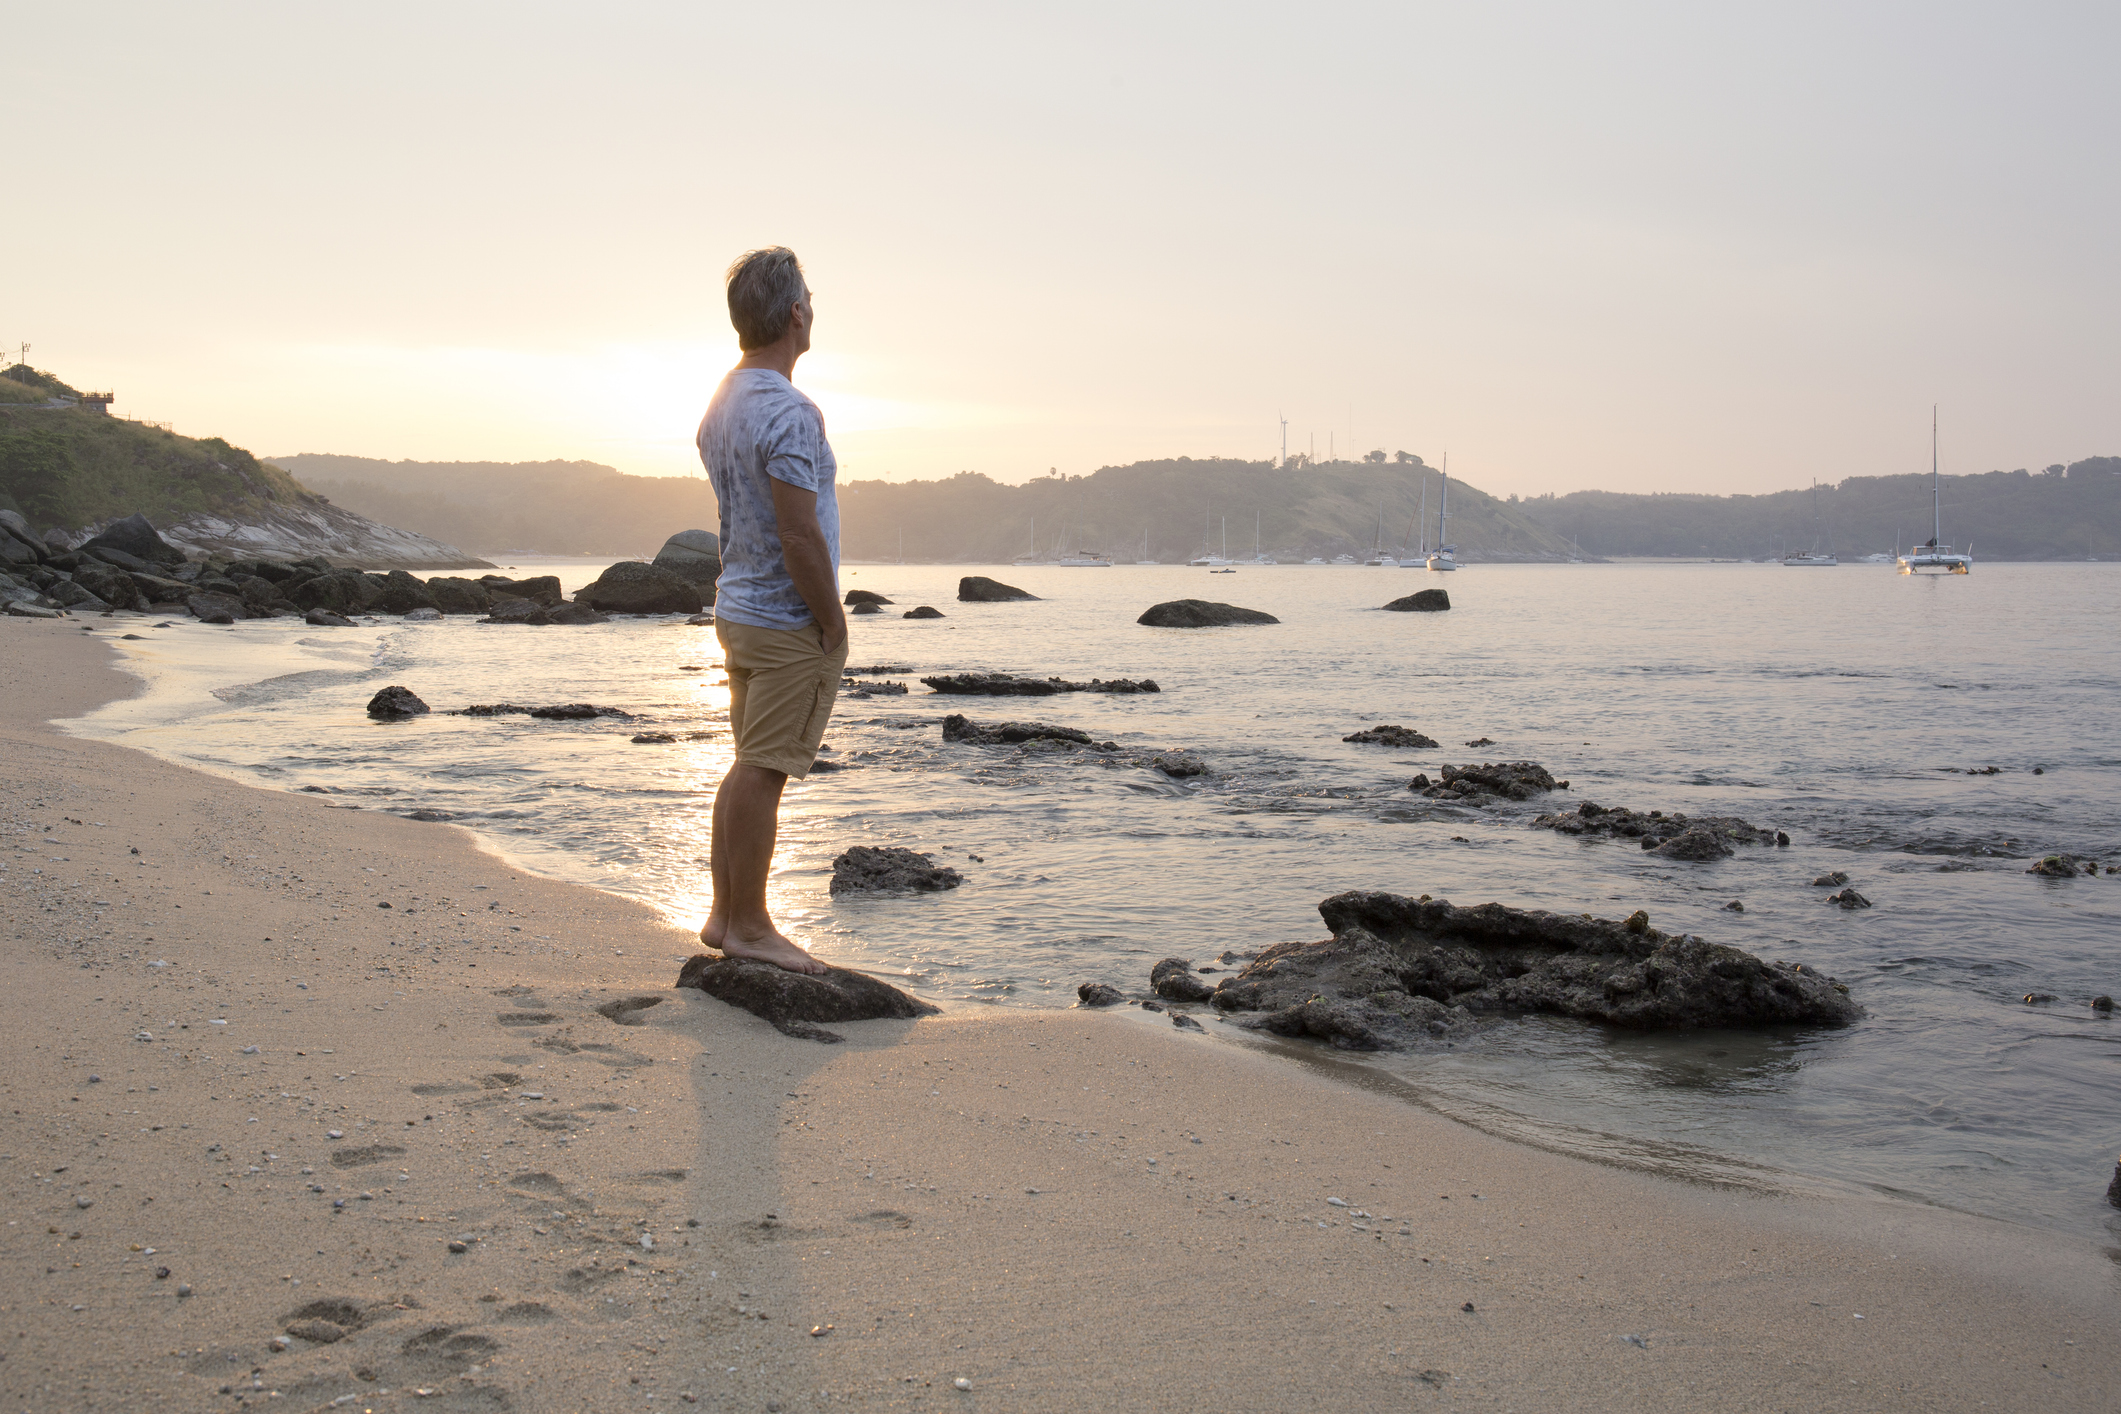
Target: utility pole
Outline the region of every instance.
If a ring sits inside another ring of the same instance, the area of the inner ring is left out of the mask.
[[[1278,414],[1281,431],[1281,448],[1280,465],[1285,469],[1287,460],[1287,431],[1288,421],[1285,416]]]
[[[24,342],[19,345],[18,363],[26,364],[27,360],[27,355],[31,347],[30,343]]]

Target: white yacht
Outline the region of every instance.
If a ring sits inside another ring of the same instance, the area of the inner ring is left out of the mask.
[[[1111,567],[1113,563],[1111,559],[1091,551],[1079,549],[1057,557],[1053,562],[1057,567]]]
[[[1304,563],[1308,566],[1322,566],[1328,563],[1323,558],[1314,556],[1307,559]]]
[[[1448,520],[1448,474],[1447,461],[1442,469],[1439,520],[1438,549],[1425,560],[1426,569],[1435,572],[1455,571],[1459,568],[1454,545],[1450,544],[1447,532]]]
[[[1970,573],[1973,560],[1970,544],[1968,551],[1961,553],[1942,543],[1941,530],[1941,478],[1938,465],[1936,413],[1933,406],[1933,535],[1926,545],[1914,548],[1899,558],[1899,573],[1906,574],[1930,571],[1963,575]]]
[[[1815,549],[1809,551],[1786,553],[1781,562],[1786,567],[1834,567],[1839,565],[1839,559],[1830,550],[1822,551]],[[1816,527],[1824,523],[1819,520],[1817,509],[1817,480],[1812,483],[1812,500],[1815,523],[1815,547],[1817,542]]]

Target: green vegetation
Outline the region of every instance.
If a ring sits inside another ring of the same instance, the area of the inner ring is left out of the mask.
[[[716,529],[716,503],[705,478],[631,476],[592,462],[468,463],[389,461],[318,453],[275,458],[275,463],[336,504],[383,523],[429,536],[476,554],[536,553],[652,556],[671,534],[688,528]]]
[[[0,507],[18,511],[39,529],[57,526],[72,529],[139,511],[159,526],[205,512],[239,519],[246,506],[303,501],[309,493],[292,477],[218,438],[193,439],[148,425],[74,408],[52,409],[17,407],[0,411]],[[0,382],[21,381],[12,368]],[[47,386],[65,390],[54,378]]]
[[[21,363],[0,370],[0,403],[14,404],[44,402],[55,396],[78,397],[79,392],[52,375]]]
[[[1257,514],[1260,549],[1284,562],[1414,548],[1422,536],[1414,524],[1426,483],[1429,544],[1433,549],[1441,478],[1416,456],[1392,462],[1375,453],[1372,459],[1306,464],[1180,458],[1104,468],[1087,476],[1048,476],[1010,487],[971,471],[938,481],[846,483],[840,491],[844,559],[898,559],[901,532],[907,560],[1002,564],[1032,551],[1033,518],[1041,558],[1059,548],[1093,550],[1122,563],[1141,558],[1145,530],[1150,558],[1176,563],[1222,547],[1225,520],[1231,558],[1250,557]],[[1566,542],[1525,514],[1522,507],[1455,481],[1451,485],[1451,536],[1465,557],[1477,560],[1539,560],[1565,557]]]
[[[1586,555],[1765,558],[1808,549],[1831,550],[1845,559],[1922,542],[1931,534],[1931,477],[1916,474],[1857,478],[1818,488],[1816,516],[1808,488],[1758,496],[1642,495],[1589,491],[1526,500],[1522,508],[1559,537],[1576,539]],[[1941,499],[1945,541],[1962,550],[1972,547],[1983,559],[2081,559],[2089,552],[2108,559],[2121,552],[2121,457],[2093,457],[2070,465],[1942,478]]]

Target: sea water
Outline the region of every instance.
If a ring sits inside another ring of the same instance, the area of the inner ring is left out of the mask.
[[[1456,574],[1351,567],[1101,568],[855,565],[842,582],[892,599],[884,614],[851,619],[851,664],[912,691],[839,701],[822,770],[788,790],[770,900],[785,929],[828,959],[879,973],[938,1001],[1065,1007],[1088,980],[1140,991],[1160,957],[1216,958],[1324,934],[1316,903],[1355,888],[1651,921],[1837,975],[1869,1014],[1848,1028],[1640,1035],[1544,1017],[1497,1023],[1467,1044],[1365,1062],[1443,1113],[1545,1146],[1719,1182],[1828,1181],[2073,1230],[2117,1224],[2100,1199],[2121,1141],[2121,1025],[2087,1003],[2121,988],[2121,875],[2048,880],[2024,872],[2037,856],[2062,850],[2121,865],[2115,801],[2121,798],[2121,573],[2105,565],[1981,565],[1971,577],[1906,577],[1872,566],[1798,571],[1773,565],[1471,566]],[[711,794],[730,761],[726,685],[712,628],[665,617],[581,627],[486,626],[463,618],[329,630],[280,619],[219,628],[179,619],[120,646],[149,689],[69,726],[274,789],[322,788],[340,806],[444,813],[525,868],[641,899],[688,928],[705,914]],[[1532,816],[1583,802],[1742,818],[1787,832],[1792,844],[1693,864],[1532,827]],[[1188,749],[1211,773],[1186,781],[1098,756],[944,744],[939,722],[946,713],[1068,724],[1129,750]],[[850,844],[906,845],[964,873],[962,888],[916,897],[830,897],[830,860]],[[1470,808],[1417,797],[1408,780],[1452,762],[1538,760],[1570,788],[1535,802]],[[932,695],[920,675],[967,671],[1156,680],[1159,693],[991,699]],[[1134,622],[1148,604],[1186,596],[1270,611],[1279,625],[1167,631]],[[449,715],[447,709],[495,701],[613,705],[630,715],[583,722]],[[438,710],[404,722],[370,721],[363,705],[385,683],[407,685]],[[1025,588],[1036,602],[959,604],[955,584],[970,569]],[[1433,751],[1345,744],[1349,732],[1389,721],[1439,739]],[[1876,906],[1845,912],[1809,881],[1837,869]],[[1386,601],[1432,586],[1450,591],[1449,613],[1383,612]],[[572,593],[600,564],[517,561],[516,573],[557,572]],[[943,619],[900,618],[925,603]]]

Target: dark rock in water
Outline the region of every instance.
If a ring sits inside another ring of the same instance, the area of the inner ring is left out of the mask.
[[[834,895],[852,892],[941,891],[956,888],[963,882],[963,876],[953,868],[937,866],[929,855],[897,847],[853,846],[833,860],[833,876],[828,890]]]
[[[1171,1019],[1175,1028],[1184,1029],[1205,1030],[1201,1023],[1190,1016],[1183,1013],[1171,1013]]]
[[[701,529],[689,529],[670,536],[652,562],[655,567],[672,573],[696,586],[704,603],[711,605],[715,598],[715,587],[721,568],[718,539],[714,533]]]
[[[1811,886],[1834,888],[1846,885],[1849,881],[1849,877],[1845,872],[1836,870],[1819,876],[1811,881]]]
[[[411,812],[405,817],[415,821],[426,822],[445,822],[453,820],[455,816],[449,812],[423,808]]]
[[[1166,1012],[1167,1008],[1160,1002],[1149,999],[1143,999],[1138,1003],[1143,1010],[1160,1013]]]
[[[863,604],[890,605],[894,601],[875,592],[861,589],[851,589],[846,592],[843,601],[844,605],[851,607]]]
[[[1568,834],[1637,839],[1646,850],[1658,847],[1695,829],[1707,830],[1727,844],[1787,844],[1787,838],[1768,828],[1756,827],[1736,817],[1715,816],[1691,818],[1682,813],[1649,812],[1639,813],[1625,807],[1608,808],[1586,801],[1573,811],[1537,815],[1531,824]]]
[[[383,585],[375,579],[351,569],[336,569],[293,584],[283,591],[292,603],[304,610],[320,608],[347,615],[365,612],[376,605],[383,593]]]
[[[1174,779],[1189,779],[1209,774],[1209,767],[1197,757],[1182,751],[1156,753],[1139,763]]]
[[[1375,744],[1397,747],[1436,748],[1440,743],[1420,732],[1395,724],[1384,724],[1372,728],[1362,729],[1341,739],[1346,743]]]
[[[305,624],[315,627],[354,627],[353,621],[328,609],[311,609],[304,617]]]
[[[1137,623],[1149,626],[1183,628],[1262,624],[1272,625],[1280,622],[1277,618],[1264,612],[1221,603],[1196,599],[1184,599],[1155,604],[1138,617]]]
[[[210,624],[230,625],[240,619],[250,617],[240,598],[218,593],[194,593],[187,597],[186,605],[195,618]]]
[[[908,691],[906,685],[898,682],[869,680],[848,677],[841,679],[840,690],[851,697],[868,697],[878,695],[905,695]]]
[[[1197,1002],[1208,1000],[1214,991],[1213,987],[1193,973],[1192,964],[1186,959],[1173,957],[1164,959],[1155,964],[1151,973],[1151,986],[1156,995],[1170,1001]]]
[[[575,602],[558,605],[544,611],[548,623],[552,625],[580,625],[603,624],[611,621],[608,616],[583,603]]]
[[[1075,692],[1126,694],[1160,692],[1160,686],[1153,680],[1093,679],[1086,683],[1068,681],[1057,677],[1039,678],[1019,677],[1004,673],[968,673],[921,677],[920,681],[938,693],[947,695],[1044,696]]]
[[[1723,910],[1743,914],[1746,910],[1744,904],[1738,900],[1732,900],[1723,905]]]
[[[369,606],[373,610],[401,615],[418,608],[439,609],[436,602],[425,583],[400,568],[384,576],[381,591]]]
[[[1873,906],[1871,902],[1852,888],[1846,888],[1837,893],[1829,896],[1827,901],[1837,904],[1845,910],[1867,909]]]
[[[2053,1003],[2056,999],[2055,994],[2039,993],[2028,993],[2023,996],[2022,1000],[2025,1005],[2047,1005]]]
[[[2116,1008],[2111,996],[2100,995],[2093,998],[2090,1003],[2091,1008],[2096,1011],[2110,1013]]]
[[[392,685],[382,689],[373,696],[366,709],[369,716],[382,719],[397,719],[431,712],[429,706],[407,687]]]
[[[1479,738],[1465,742],[1465,746],[1470,749],[1479,749],[1491,747],[1495,745],[1493,740],[1484,736]]]
[[[1729,857],[1735,852],[1724,838],[1712,828],[1701,825],[1696,825],[1682,833],[1654,846],[1645,840],[1645,848],[1661,857],[1699,862]]]
[[[512,703],[471,704],[454,714],[481,717],[524,715],[545,720],[586,720],[606,717],[630,720],[633,715],[615,707],[601,707],[585,703],[538,706]]]
[[[487,613],[493,602],[493,596],[485,584],[470,578],[450,576],[438,576],[428,580],[426,587],[435,607],[445,614],[456,615],[473,615]]]
[[[1446,765],[1441,768],[1441,780],[1426,786],[1416,785],[1411,787],[1427,798],[1481,805],[1497,797],[1521,801],[1551,790],[1566,788],[1567,782],[1558,782],[1537,762],[1519,761],[1462,767]]]
[[[1383,606],[1386,610],[1408,612],[1428,612],[1449,610],[1451,606],[1447,592],[1442,589],[1432,588],[1418,591],[1413,594],[1390,602]]]
[[[880,615],[882,611],[878,603],[870,601],[863,601],[853,605],[851,611],[853,615]]]
[[[673,744],[683,741],[698,741],[711,739],[714,735],[713,731],[701,730],[684,733],[652,732],[633,735],[629,740],[634,744]]]
[[[442,620],[443,614],[438,608],[422,607],[410,610],[404,616],[405,622],[438,622]]]
[[[2117,1161],[2115,1173],[2106,1192],[2106,1198],[2109,1204],[2117,1208],[2121,1208],[2121,1161]]]
[[[1039,597],[983,576],[965,576],[960,579],[958,597],[961,602],[1003,602],[1035,600]]]
[[[518,597],[495,603],[488,617],[481,619],[480,623],[493,624],[547,625],[551,622],[548,611],[531,599]]]
[[[786,971],[767,963],[703,953],[692,956],[682,967],[677,986],[697,987],[718,999],[756,1014],[786,1035],[834,1043],[844,1039],[818,1025],[884,1018],[911,1018],[939,1013],[939,1009],[865,974],[835,967],[816,976]]]
[[[90,552],[103,547],[115,548],[150,563],[172,566],[183,564],[187,558],[183,551],[163,540],[143,515],[135,514],[110,525],[99,534],[82,544],[79,548]]]
[[[645,562],[623,561],[609,566],[596,581],[577,592],[576,601],[598,611],[646,615],[678,613],[695,615],[704,607],[698,585],[670,571]]]
[[[1035,740],[1048,740],[1088,746],[1096,745],[1086,733],[1074,729],[1035,722],[1006,722],[983,726],[959,714],[952,714],[943,719],[942,736],[945,741],[984,745],[1010,745]]]
[[[902,619],[940,619],[945,617],[940,611],[931,606],[923,605],[902,613]]]
[[[2079,873],[2096,874],[2098,869],[2096,861],[2087,860],[2070,854],[2057,854],[2041,858],[2027,869],[2025,873],[2054,878],[2072,878]]]
[[[1375,892],[1349,892],[1324,900],[1319,908],[1334,936],[1321,942],[1279,944],[1217,987],[1211,1001],[1243,1024],[1287,1035],[1315,1036],[1354,1050],[1402,1046],[1456,1034],[1477,1014],[1540,1012],[1635,1028],[1687,1028],[1798,1023],[1839,1025],[1863,1014],[1839,983],[1796,964],[1768,963],[1737,949],[1655,930],[1641,912],[1624,922],[1487,905],[1472,908]]]
[[[555,607],[564,601],[559,579],[556,575],[537,576],[518,580],[499,575],[480,576],[479,583],[486,588],[494,605],[518,598],[528,599],[541,607]]]
[[[1078,987],[1079,1005],[1086,1008],[1098,1008],[1124,1004],[1126,998],[1118,989],[1102,983],[1085,983]]]

